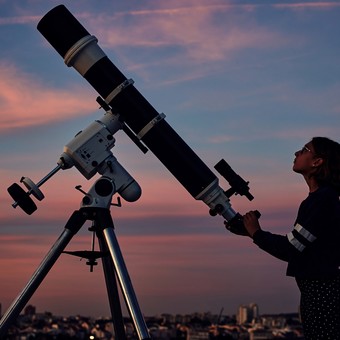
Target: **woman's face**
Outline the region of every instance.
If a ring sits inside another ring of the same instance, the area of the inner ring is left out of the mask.
[[[307,176],[311,174],[315,169],[315,151],[311,142],[309,142],[303,147],[299,150],[295,152],[295,157],[293,165],[293,171]]]

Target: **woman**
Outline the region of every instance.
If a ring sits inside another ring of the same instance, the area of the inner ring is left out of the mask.
[[[254,211],[248,212],[243,218],[244,226],[255,244],[268,253],[280,259],[288,262],[287,275],[295,277],[298,286],[301,293],[300,310],[305,339],[340,339],[340,205],[339,201],[340,189],[340,144],[325,137],[315,137],[295,154],[293,170],[303,176],[309,188],[309,195],[300,205],[293,230],[285,236],[273,234],[262,230]]]

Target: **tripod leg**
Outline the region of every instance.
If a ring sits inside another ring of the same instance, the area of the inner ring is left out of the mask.
[[[126,335],[125,331],[123,318],[117,284],[114,268],[111,257],[105,255],[102,259],[103,268],[105,279],[108,295],[110,307],[113,323],[115,334],[115,339],[120,340],[126,340]],[[102,234],[101,232],[97,233],[99,244],[100,250],[104,253],[108,253],[109,251],[106,244]]]
[[[137,300],[124,260],[117,240],[114,231],[112,227],[108,227],[103,230],[103,233],[109,250],[114,264],[117,275],[122,291],[127,306],[131,317],[132,317],[139,339],[151,339]]]
[[[64,230],[52,247],[36,270],[27,284],[6,312],[0,321],[0,338],[5,335],[8,329],[18,316],[32,296],[55,263],[72,238],[79,230],[86,220],[79,211],[75,211],[67,223]]]
[[[123,257],[114,230],[112,218],[108,209],[101,209],[96,211],[96,218],[97,226],[101,228],[106,244],[111,256],[116,274],[128,309],[136,330],[139,339],[151,339],[144,319],[137,300]]]

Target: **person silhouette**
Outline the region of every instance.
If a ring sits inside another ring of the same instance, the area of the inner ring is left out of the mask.
[[[339,200],[340,190],[340,144],[326,137],[315,137],[295,153],[293,171],[303,176],[309,189],[308,197],[300,205],[293,229],[284,236],[262,230],[255,212],[251,210],[243,216],[244,227],[257,246],[271,255],[288,263],[286,275],[294,277],[300,292],[300,313],[305,339],[340,339],[340,204]]]

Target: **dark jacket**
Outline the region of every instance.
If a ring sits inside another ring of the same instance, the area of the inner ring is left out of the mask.
[[[294,225],[294,229],[285,236],[273,234],[272,233],[259,230],[253,235],[253,241],[262,249],[274,256],[280,259],[288,262],[287,275],[299,278],[334,278],[340,274],[340,209],[339,194],[333,189],[329,187],[323,186],[308,195],[308,196],[301,204],[299,208],[297,217]]]

